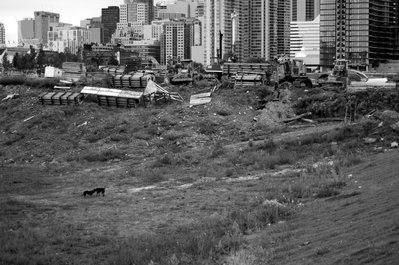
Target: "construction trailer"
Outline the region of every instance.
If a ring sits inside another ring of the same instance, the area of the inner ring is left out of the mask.
[[[61,77],[63,75],[63,71],[61,69],[54,67],[50,66],[46,66],[45,69],[44,77],[49,78]]]

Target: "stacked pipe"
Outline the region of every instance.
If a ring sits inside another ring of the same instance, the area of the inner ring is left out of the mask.
[[[130,74],[110,76],[109,77],[111,84],[116,88],[142,88],[144,89],[146,87],[149,80],[154,81],[155,77],[151,74],[133,73],[135,74]]]

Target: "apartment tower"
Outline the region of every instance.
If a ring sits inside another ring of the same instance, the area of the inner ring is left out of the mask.
[[[208,64],[211,62],[210,58],[220,56],[220,49],[222,52],[222,57],[227,53],[233,53],[239,61],[244,62],[252,57],[271,59],[278,54],[289,54],[289,49],[290,33],[289,29],[290,23],[290,1],[280,0],[206,0],[204,4],[205,35],[204,42],[205,63]]]
[[[6,43],[5,36],[5,28],[3,23],[0,23],[0,44],[4,44]]]
[[[38,39],[39,43],[43,44],[47,44],[48,40],[48,33],[49,25],[50,23],[59,22],[60,15],[58,13],[54,13],[43,11],[35,11],[34,14],[34,35],[35,39]]]
[[[154,1],[152,0],[125,0],[124,3],[126,6],[127,10],[127,22],[138,22],[142,21],[144,25],[152,24],[151,23],[154,19]]]
[[[160,64],[165,66],[169,59],[177,58],[175,59],[191,59],[191,47],[201,45],[201,28],[200,21],[195,19],[180,19],[182,20],[163,22],[163,33],[161,36],[161,53]]]

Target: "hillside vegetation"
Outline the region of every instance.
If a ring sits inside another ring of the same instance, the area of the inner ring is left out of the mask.
[[[399,153],[390,147],[399,137],[388,125],[375,118],[364,118],[358,109],[351,122],[318,123],[281,122],[314,107],[313,101],[303,95],[304,91],[284,90],[282,100],[270,102],[271,94],[267,87],[222,87],[213,94],[211,103],[189,108],[189,95],[210,90],[206,85],[172,86],[166,89],[182,94],[184,102],[159,103],[132,109],[105,107],[88,100],[77,106],[49,106],[39,104],[38,97],[42,92],[51,90],[52,81],[6,81],[0,84],[0,99],[17,92],[18,98],[0,101],[0,264],[230,264],[392,264],[398,259],[399,225],[397,190],[399,186],[397,178]],[[105,186],[105,195],[82,196],[83,191]],[[324,110],[312,118],[338,118]],[[382,107],[395,110],[395,104],[385,102]],[[317,105],[319,109],[337,107]],[[269,103],[260,108],[266,98]],[[372,144],[367,138],[376,139]]]

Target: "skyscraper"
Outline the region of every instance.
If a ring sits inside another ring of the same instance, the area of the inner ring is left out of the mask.
[[[141,21],[145,24],[150,24],[154,19],[154,1],[152,0],[125,0],[124,2],[127,7],[127,22],[136,22]]]
[[[398,47],[394,44],[397,37],[394,29],[396,25],[398,0],[366,0],[360,1],[338,0],[334,1],[326,0],[321,0],[320,11],[320,64],[327,68],[332,67],[335,59],[347,59],[350,66],[362,69],[367,69],[370,67],[376,67],[380,63],[389,59],[396,59]]]
[[[35,11],[34,14],[34,33],[35,39],[38,39],[40,44],[47,44],[48,38],[48,31],[49,23],[55,22],[59,22],[60,15],[58,13],[54,13],[43,11]]]
[[[0,23],[0,44],[4,44],[6,43],[5,40],[5,28],[3,23]]]
[[[245,61],[251,57],[271,59],[278,54],[288,54],[289,50],[290,30],[289,32],[290,20],[290,2],[282,0],[205,0],[204,11],[205,28],[203,33],[206,34],[204,41],[205,64],[210,64],[210,58],[220,56],[220,49],[223,55],[232,52],[238,59],[238,61]]]
[[[35,37],[35,20],[32,18],[25,18],[25,19],[18,21],[18,43],[20,44],[24,42],[25,42],[26,39],[34,39]]]
[[[163,23],[163,33],[161,36],[161,64],[166,64],[168,60],[173,58],[186,59],[191,59],[191,47],[197,45],[201,45],[201,30],[200,21],[195,19],[182,19],[178,21],[169,21]]]
[[[115,31],[117,27],[117,23],[119,22],[119,7],[117,6],[110,6],[107,8],[103,8],[102,11],[102,23],[104,27],[104,43],[109,43],[111,40],[112,35]]]
[[[292,21],[312,21],[319,15],[320,11],[320,0],[291,0]]]

